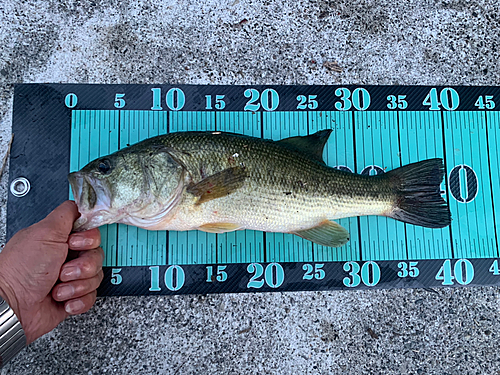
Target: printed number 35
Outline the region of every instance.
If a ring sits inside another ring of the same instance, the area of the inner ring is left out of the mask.
[[[405,109],[409,106],[406,100],[406,95],[398,95],[397,97],[393,95],[389,95],[386,99],[390,102],[386,106],[390,109],[396,109],[396,108],[401,109]]]

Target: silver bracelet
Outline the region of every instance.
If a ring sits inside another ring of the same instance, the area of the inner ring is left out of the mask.
[[[23,349],[26,345],[26,336],[18,319],[14,312],[7,303],[0,296],[0,369]]]

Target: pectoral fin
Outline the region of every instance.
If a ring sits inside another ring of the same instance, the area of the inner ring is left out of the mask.
[[[195,204],[200,204],[210,200],[219,198],[230,194],[242,186],[247,176],[246,168],[241,166],[229,168],[205,178],[199,182],[188,187],[186,191],[200,198]]]
[[[349,241],[349,235],[348,231],[337,223],[332,221],[325,220],[317,226],[306,230],[294,232],[293,234],[295,234],[303,238],[311,241],[320,245],[331,247],[339,247],[343,245]]]
[[[208,223],[210,224],[205,224],[197,228],[197,229],[205,232],[214,233],[222,233],[234,231],[240,228],[240,226],[236,224],[230,223]]]

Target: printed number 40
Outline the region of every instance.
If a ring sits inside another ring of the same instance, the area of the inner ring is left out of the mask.
[[[473,280],[474,276],[474,268],[472,264],[469,260],[465,259],[461,259],[457,260],[452,269],[451,260],[448,259],[443,262],[443,266],[439,270],[435,277],[436,280],[442,280],[442,285],[453,285],[455,280],[462,285],[468,285]]]

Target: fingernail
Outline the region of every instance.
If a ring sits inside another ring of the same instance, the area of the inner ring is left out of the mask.
[[[59,300],[66,300],[71,298],[74,294],[75,290],[73,286],[71,285],[62,285],[64,286],[60,286],[57,292],[57,296]]]
[[[93,245],[94,241],[94,239],[79,235],[72,235],[70,239],[69,244],[70,248],[76,248],[89,247]]]
[[[66,303],[65,308],[65,309],[68,314],[75,314],[82,310],[85,306],[83,302],[80,300],[76,300]]]
[[[81,271],[79,267],[76,267],[72,266],[74,267],[67,267],[63,269],[61,273],[61,277],[63,277],[66,279],[70,279],[72,280],[77,278],[80,277],[81,273]]]

